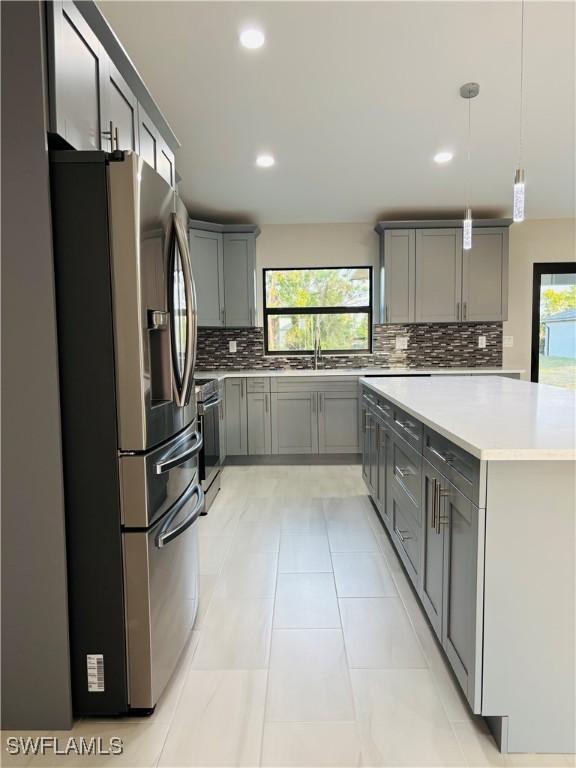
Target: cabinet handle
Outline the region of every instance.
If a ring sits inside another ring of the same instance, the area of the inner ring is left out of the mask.
[[[389,322],[389,308],[387,304],[385,307],[385,322]]]
[[[403,530],[405,531],[402,531],[396,527],[395,528],[395,532],[398,536],[400,538],[401,542],[404,542],[413,538],[412,536],[406,535],[410,532]]]
[[[102,135],[107,137],[109,139],[110,145],[110,151],[113,151],[114,147],[113,144],[114,132],[114,128],[113,123],[111,120],[109,123],[109,130],[105,131],[102,131]]]
[[[451,491],[448,489],[443,489],[440,483],[438,483],[437,490],[437,502],[436,525],[436,533],[440,535],[441,531],[441,526],[449,524],[449,516],[441,515],[440,511],[440,507],[441,499],[449,497],[451,495]]]
[[[322,413],[323,411],[323,394],[321,393],[318,394],[319,402],[319,412]]]
[[[419,436],[415,433],[409,429],[409,425],[413,423],[409,422],[402,422],[395,419],[395,423],[399,426],[408,434],[416,440],[419,440]]]
[[[404,478],[408,477],[413,476],[416,474],[414,470],[412,468],[408,467],[401,468],[401,467],[396,466],[396,473],[400,475],[400,477]]]
[[[311,401],[312,413],[316,413],[317,408],[316,404],[316,400],[317,396],[316,393],[313,393],[311,399]]]
[[[116,146],[115,149],[118,150],[119,150],[119,140],[118,129],[119,128],[115,127],[114,132],[114,138]]]
[[[457,302],[456,305],[456,320],[460,320],[461,319],[460,306],[460,302]]]
[[[225,312],[223,308],[220,311],[220,318],[223,325],[224,325],[225,321]]]
[[[269,411],[269,395],[267,394],[265,394],[265,410],[267,414]]]
[[[435,529],[436,527],[437,500],[437,490],[438,484],[435,478],[433,481],[432,505],[431,526],[430,524],[431,529]]]
[[[465,301],[463,304],[463,319],[466,320],[467,318],[467,304]]]
[[[240,379],[241,391],[241,397],[243,400],[244,396],[244,379]]]

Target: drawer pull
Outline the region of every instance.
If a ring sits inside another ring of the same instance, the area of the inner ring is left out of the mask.
[[[420,439],[419,435],[412,431],[409,427],[414,424],[411,422],[402,422],[396,419],[395,418],[395,423],[399,426],[408,434],[416,440]]]
[[[406,530],[402,531],[396,527],[395,528],[395,532],[402,542],[404,542],[413,538],[412,536],[406,535],[409,533]]]
[[[443,453],[430,446],[429,447],[430,451],[444,462],[449,464],[454,462],[455,457],[449,452]]]
[[[417,473],[410,467],[405,467],[403,468],[396,466],[396,473],[400,475],[400,477],[404,478],[412,476],[413,476]]]

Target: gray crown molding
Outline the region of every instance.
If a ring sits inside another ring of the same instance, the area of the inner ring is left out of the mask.
[[[375,231],[379,234],[383,234],[385,230],[392,229],[423,229],[446,228],[462,228],[462,219],[452,219],[444,220],[440,219],[436,220],[419,220],[379,221],[375,227]],[[496,227],[508,227],[513,223],[511,218],[503,218],[501,219],[473,219],[473,228]]]
[[[204,231],[227,234],[254,234],[257,238],[261,231],[257,225],[247,224],[222,224],[215,222],[210,222],[199,220],[189,219],[188,226],[189,229]]]

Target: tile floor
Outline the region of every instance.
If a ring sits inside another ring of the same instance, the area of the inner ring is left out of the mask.
[[[191,641],[169,686],[152,717],[141,720],[78,721],[72,733],[78,736],[119,736],[124,740],[125,753],[118,757],[11,757],[3,751],[0,764],[61,766],[90,765],[127,766],[131,768],[194,766],[420,766],[574,766],[574,756],[500,755],[481,719],[473,718],[458,690],[388,539],[365,493],[358,466],[304,467],[237,467],[225,469],[221,492],[207,517],[200,521],[201,598],[198,619]]]

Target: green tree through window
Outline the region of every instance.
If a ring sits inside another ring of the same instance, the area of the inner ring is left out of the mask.
[[[371,350],[371,268],[367,267],[342,268],[270,269],[264,270],[265,304],[266,351],[273,354],[292,353],[312,354],[316,329],[319,331],[322,350],[328,352],[365,352]]]

